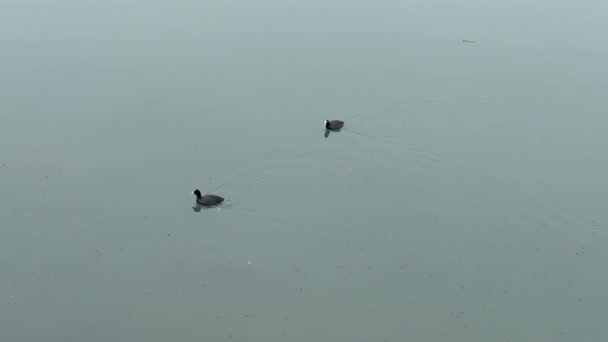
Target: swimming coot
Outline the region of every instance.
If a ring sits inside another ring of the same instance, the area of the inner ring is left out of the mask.
[[[202,196],[201,192],[197,189],[192,192],[197,197],[196,202],[202,205],[216,205],[221,203],[221,202],[225,199],[221,197],[216,195],[209,194]]]
[[[343,127],[344,123],[343,121],[337,120],[325,120],[325,127],[326,129],[335,130],[340,129]]]

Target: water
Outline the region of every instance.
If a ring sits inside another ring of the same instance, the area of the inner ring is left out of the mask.
[[[0,104],[0,232],[0,336],[3,341],[508,341],[602,341],[608,336],[604,321],[608,304],[605,264],[608,231],[605,198],[607,191],[606,78],[605,2],[448,2],[277,2],[48,1],[0,1]],[[212,191],[228,199],[220,209],[194,210],[193,188]],[[323,120],[344,119],[346,128],[324,137]]]

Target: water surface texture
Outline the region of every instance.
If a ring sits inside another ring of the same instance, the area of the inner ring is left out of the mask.
[[[608,339],[608,270],[608,213],[606,209],[608,162],[608,88],[605,1],[366,1],[132,1],[2,0],[0,10],[0,341],[43,341],[333,341],[603,341]],[[219,210],[196,208],[192,191],[195,187],[227,198]],[[345,120],[345,128],[327,135],[322,125],[325,119]]]

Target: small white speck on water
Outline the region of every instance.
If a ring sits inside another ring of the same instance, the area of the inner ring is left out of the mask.
[[[252,265],[252,263],[250,261],[246,262],[250,265]]]

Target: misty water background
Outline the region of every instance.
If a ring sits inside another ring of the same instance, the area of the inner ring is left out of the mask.
[[[0,8],[0,340],[14,341],[605,341],[608,337],[607,245],[608,89],[605,1],[343,1],[133,1],[2,0]],[[194,187],[226,197],[220,210],[194,207]],[[345,120],[345,129],[325,136],[324,119]]]

